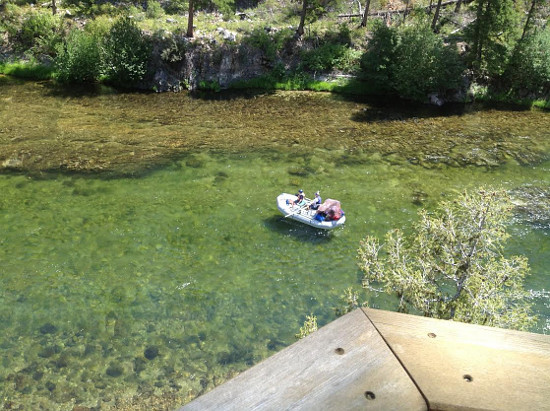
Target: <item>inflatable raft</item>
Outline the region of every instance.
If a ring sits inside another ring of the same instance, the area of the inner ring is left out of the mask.
[[[336,200],[328,199],[318,208],[322,213],[328,217],[323,221],[315,217],[318,212],[309,208],[311,200],[307,199],[304,206],[293,205],[292,202],[298,198],[294,195],[286,193],[282,193],[277,198],[277,207],[282,214],[287,218],[319,229],[328,230],[344,225],[346,218],[340,207],[340,202]]]

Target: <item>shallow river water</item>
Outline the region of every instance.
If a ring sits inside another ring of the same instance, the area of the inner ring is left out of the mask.
[[[0,177],[0,346],[2,353],[0,372],[0,405],[17,409],[72,409],[76,405],[106,409],[169,409],[182,404],[292,343],[307,314],[315,314],[321,326],[332,320],[346,287],[360,287],[361,275],[355,259],[359,242],[367,233],[381,236],[396,226],[407,230],[421,207],[432,208],[438,201],[464,189],[490,185],[507,189],[526,206],[516,211],[506,254],[523,253],[529,258],[532,274],[527,280],[540,320],[533,332],[550,332],[550,150],[548,113],[476,107],[438,110],[390,108],[318,94],[285,93],[257,96],[210,96],[198,98],[185,94],[157,95],[102,93],[60,93],[46,84],[0,82],[0,161],[4,170]],[[299,188],[341,200],[348,221],[345,227],[328,234],[285,220],[276,210],[275,199],[281,191],[294,192]],[[395,310],[394,302],[379,295],[369,295],[370,306]]]

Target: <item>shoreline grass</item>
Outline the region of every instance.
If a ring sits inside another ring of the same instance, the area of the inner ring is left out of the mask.
[[[15,62],[0,62],[0,74],[8,75],[14,77],[30,80],[50,80],[54,71],[52,67],[50,66],[32,61],[17,61]]]
[[[277,78],[268,74],[247,80],[235,81],[229,86],[229,90],[261,90],[270,91],[274,90],[328,92],[337,94],[354,96],[375,97],[380,95],[367,84],[355,78],[346,79],[326,80],[317,80],[302,73],[297,73],[283,78]],[[33,61],[19,61],[11,62],[0,62],[0,74],[22,79],[40,81],[53,79],[55,72],[54,67]],[[550,110],[550,99],[535,99],[514,97],[508,93],[494,93],[483,87],[474,89],[472,102],[481,102],[491,104],[504,104],[533,109]],[[218,92],[222,91],[219,85],[214,82],[206,82],[202,81],[198,89],[203,91]]]

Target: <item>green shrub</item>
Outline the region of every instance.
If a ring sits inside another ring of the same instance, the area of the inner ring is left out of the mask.
[[[359,72],[362,53],[362,51],[351,48],[346,48],[343,54],[336,59],[334,63],[334,67],[344,72],[351,73]]]
[[[165,13],[164,10],[159,2],[154,0],[149,0],[147,3],[146,16],[147,18],[152,19],[157,19],[163,17]]]
[[[27,10],[12,4],[8,3],[2,16],[2,28],[8,35],[9,40],[16,50],[22,52],[26,52],[30,51],[33,55],[46,54],[52,56],[54,55],[56,45],[62,40],[63,30],[63,22],[61,17],[52,15],[51,12],[38,10]]]
[[[2,18],[0,20],[0,30],[7,33],[9,37],[10,41],[14,41],[14,38],[17,34],[21,26],[21,22],[23,11],[20,7],[11,3],[7,3],[1,13]]]
[[[373,90],[378,93],[394,92],[405,98],[420,101],[425,101],[429,93],[440,92],[459,87],[463,66],[455,49],[445,45],[440,37],[433,33],[429,26],[423,22],[418,22],[413,25],[404,27],[400,29],[389,28],[380,23],[376,25],[366,53],[362,57],[361,65],[364,78]]]
[[[273,34],[269,34],[263,28],[256,28],[247,36],[243,38],[243,43],[252,47],[260,49],[264,54],[266,58],[272,61],[276,59],[277,55],[284,45],[293,35],[293,31],[289,29],[281,30]]]
[[[172,15],[175,14],[183,14],[188,11],[188,1],[186,0],[172,0],[172,1],[165,3],[164,6],[165,12]]]
[[[236,10],[235,1],[233,0],[213,0],[216,9],[223,15],[226,20],[234,16]]]
[[[22,24],[20,34],[20,39],[23,44],[29,46],[33,46],[35,38],[47,36],[58,28],[60,24],[60,18],[49,13],[37,12],[33,11],[27,15]]]
[[[368,44],[367,50],[363,55],[360,63],[364,79],[375,93],[382,93],[392,91],[393,76],[393,72],[396,56],[396,52],[399,40],[399,37],[396,29],[388,27],[379,20],[376,20],[373,27],[371,39]]]
[[[132,17],[134,20],[139,22],[144,20],[146,16],[146,15],[141,7],[137,7],[133,5],[131,5],[128,9],[128,15]]]
[[[133,85],[144,78],[150,56],[150,45],[134,21],[127,17],[122,17],[117,20],[111,28],[104,42],[104,54],[103,58],[105,67],[105,73],[109,81],[120,86],[129,86]]]
[[[198,90],[209,91],[220,92],[221,88],[218,82],[216,81],[200,81],[198,85]]]
[[[87,22],[84,28],[85,31],[99,39],[107,37],[107,36],[111,29],[113,25],[113,21],[110,17],[104,16],[98,16]]]
[[[338,59],[342,57],[345,53],[347,46],[339,44],[325,43],[314,49],[303,52],[301,57],[303,69],[315,72],[326,71],[333,69]]]
[[[523,95],[530,94],[534,94],[535,96],[544,95],[550,92],[550,28],[546,28],[545,30],[541,30],[527,37],[516,46],[508,68],[505,74],[505,78],[511,89],[517,94]]]
[[[55,59],[55,63],[57,71],[55,76],[60,82],[71,83],[93,82],[99,78],[101,70],[101,65],[99,41],[94,35],[74,28],[69,34],[63,43],[58,46],[57,55]]]
[[[401,96],[419,101],[424,101],[429,93],[440,92],[458,87],[463,69],[456,49],[445,46],[442,39],[434,33],[428,25],[420,24],[403,28],[400,33],[400,41],[396,50],[394,63],[392,67],[392,75],[393,87]]]

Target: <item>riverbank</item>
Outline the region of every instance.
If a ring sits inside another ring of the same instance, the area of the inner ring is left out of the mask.
[[[284,91],[304,91],[329,92],[337,95],[378,99],[388,101],[388,99],[399,100],[399,96],[383,96],[373,92],[372,88],[365,82],[350,76],[330,76],[322,80],[307,79],[296,77],[277,79],[269,75],[265,75],[248,80],[237,81],[230,84],[223,90],[217,82],[199,82],[195,91],[202,91],[218,93],[222,91],[259,92]],[[476,102],[490,104],[505,104],[513,107],[545,110],[550,110],[550,99],[530,98],[520,98],[504,93],[493,93],[482,87],[472,87],[472,90],[464,100],[453,102],[458,103],[471,104]],[[18,61],[11,63],[0,63],[0,74],[17,79],[36,81],[50,81],[55,84],[53,78],[54,68],[50,65],[46,65],[35,62],[23,61]],[[405,103],[415,105],[422,104],[403,99],[399,104]],[[56,87],[69,89],[74,87],[57,83]],[[173,91],[164,90],[164,92],[172,92],[187,91],[183,90]],[[123,89],[122,92],[128,92],[128,89]],[[136,91],[146,92],[144,89]]]
[[[101,83],[126,89],[158,92],[191,90],[218,91],[231,89],[328,91],[340,94],[388,98],[436,105],[482,101],[548,109],[550,86],[543,44],[550,35],[550,30],[525,25],[521,40],[511,34],[508,44],[492,45],[487,41],[470,38],[476,22],[476,8],[467,2],[460,9],[447,2],[442,10],[437,27],[429,24],[432,4],[425,9],[407,10],[404,3],[392,1],[391,10],[373,10],[365,28],[359,25],[360,14],[349,13],[354,6],[338,1],[318,15],[311,16],[303,34],[298,33],[300,9],[295,2],[265,2],[240,4],[251,8],[236,13],[196,11],[192,33],[182,30],[190,19],[182,10],[152,0],[145,9],[135,5],[126,10],[109,3],[99,6],[82,4],[68,8],[52,15],[47,3],[40,6],[7,4],[0,9],[3,20],[0,27],[0,73],[38,80],[54,78],[61,83]],[[487,54],[471,51],[477,44],[485,44]]]

